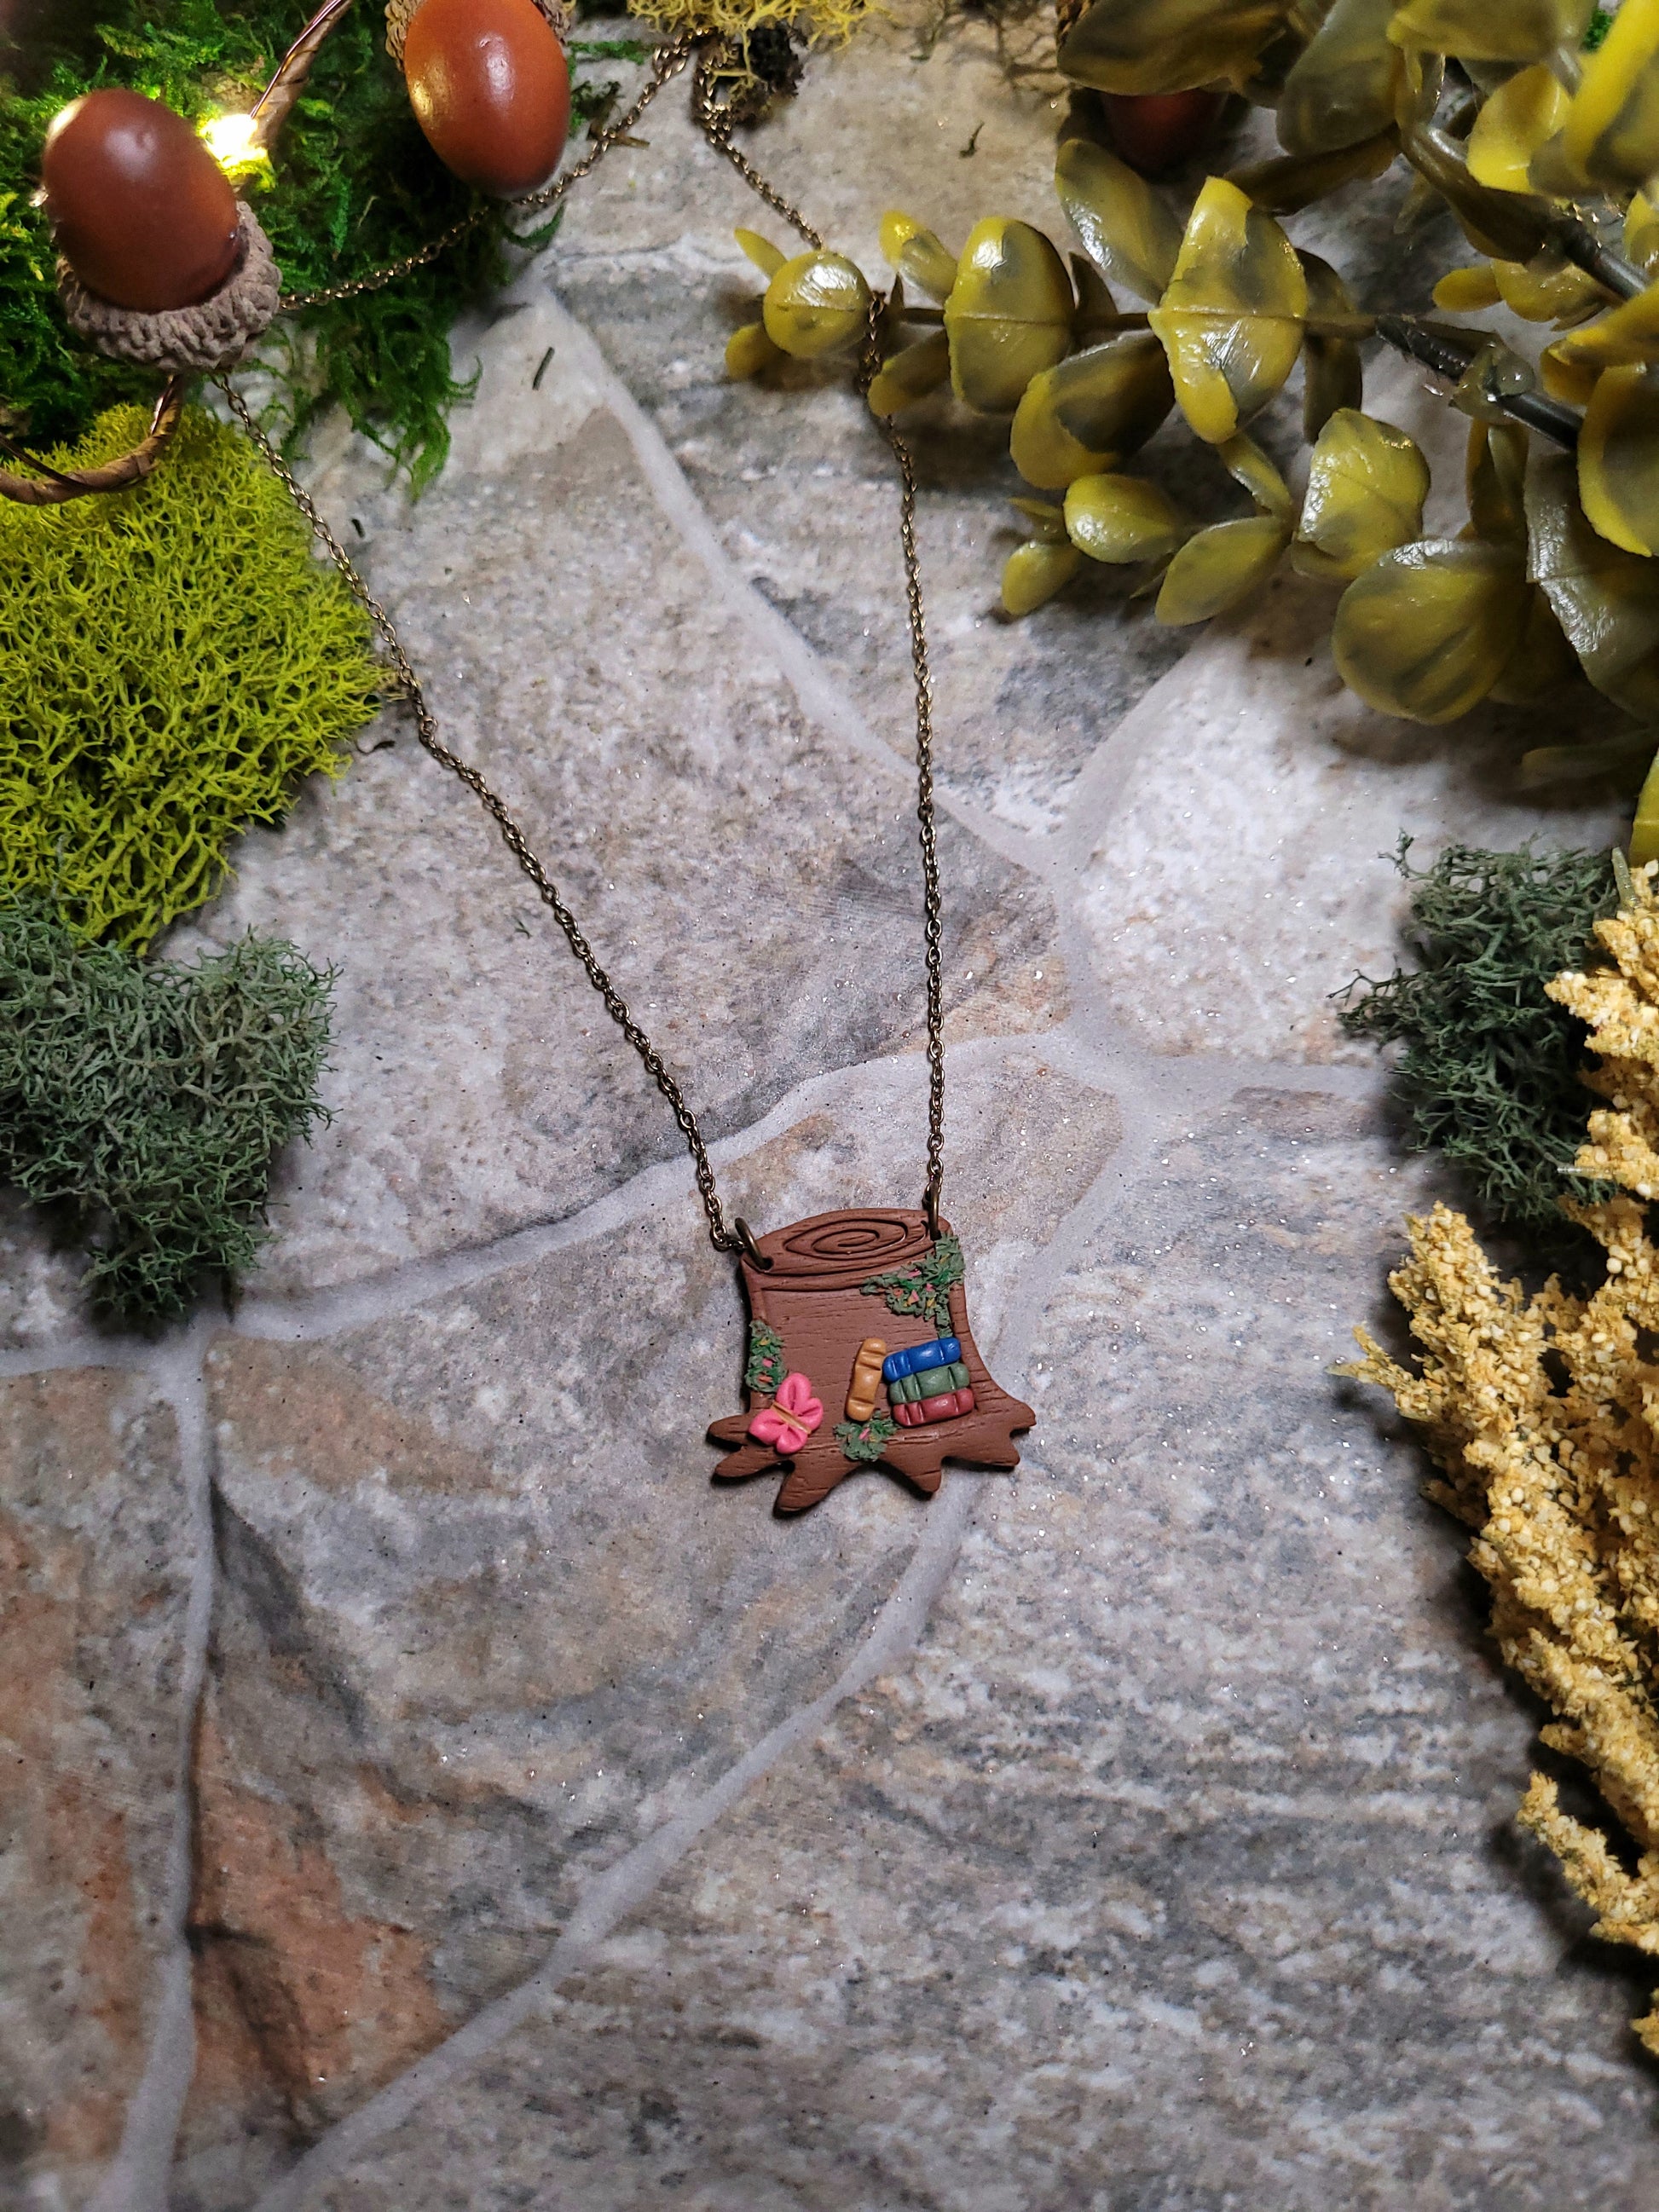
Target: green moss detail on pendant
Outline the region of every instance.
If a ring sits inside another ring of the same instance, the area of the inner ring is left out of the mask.
[[[745,1385],[751,1390],[773,1395],[782,1383],[787,1370],[782,1337],[764,1322],[750,1321],[749,1331],[749,1355],[744,1374]]]
[[[327,1114],[313,1096],[328,1043],[331,976],[313,969],[291,945],[251,937],[191,968],[79,943],[42,900],[0,907],[0,1176],[36,1201],[70,1207],[93,1258],[88,1281],[96,1306],[123,1320],[154,1324],[188,1309],[204,1271],[246,1269],[266,1238],[264,1205],[273,1152]]]
[[[872,1278],[861,1285],[864,1294],[883,1296],[890,1311],[900,1316],[922,1318],[939,1328],[949,1327],[951,1289],[964,1280],[964,1265],[960,1243],[954,1235],[941,1235],[920,1261]]]
[[[834,1434],[848,1460],[859,1463],[872,1464],[880,1458],[884,1448],[901,1433],[896,1422],[886,1415],[878,1413],[864,1423],[843,1422],[836,1425]]]
[[[121,495],[50,508],[0,503],[0,897],[46,896],[76,934],[143,950],[163,927],[209,899],[222,882],[227,845],[250,824],[279,821],[304,776],[341,772],[347,739],[374,714],[384,678],[371,654],[368,621],[337,574],[313,558],[305,525],[246,441],[201,410],[191,410],[156,473]],[[52,456],[59,467],[102,462],[137,443],[148,425],[148,410],[112,409],[82,442]]]

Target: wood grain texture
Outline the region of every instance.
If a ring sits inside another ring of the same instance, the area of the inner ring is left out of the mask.
[[[883,1335],[891,1353],[951,1334],[959,1340],[976,1401],[974,1413],[900,1432],[885,1444],[878,1462],[927,1498],[938,1490],[945,1460],[1006,1471],[1019,1463],[1012,1436],[1033,1425],[1034,1411],[1004,1391],[991,1376],[972,1337],[963,1285],[950,1289],[948,1332],[922,1316],[894,1315],[881,1294],[864,1290],[870,1279],[922,1260],[933,1243],[922,1212],[910,1209],[862,1209],[817,1215],[757,1240],[767,1269],[744,1256],[740,1267],[751,1320],[766,1323],[781,1336],[787,1371],[805,1373],[824,1407],[824,1421],[798,1451],[787,1455],[747,1436],[749,1420],[773,1399],[771,1391],[748,1390],[746,1413],[713,1423],[708,1435],[729,1453],[714,1472],[718,1480],[736,1480],[774,1471],[784,1473],[775,1510],[784,1516],[805,1511],[868,1462],[850,1460],[836,1434],[860,1346],[871,1334]],[[889,1413],[884,1387],[878,1395],[877,1414]]]

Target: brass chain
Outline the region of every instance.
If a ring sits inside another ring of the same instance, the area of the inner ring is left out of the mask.
[[[732,118],[715,95],[713,63],[721,50],[720,42],[705,42],[699,53],[693,81],[693,111],[696,120],[711,145],[728,161],[754,192],[799,233],[811,248],[823,250],[824,240],[802,213],[772,185],[732,142]]]
[[[945,1070],[942,957],[942,902],[939,885],[934,802],[933,694],[915,524],[916,481],[912,453],[890,416],[878,416],[877,420],[896,462],[901,479],[901,533],[905,573],[916,718],[917,814],[923,881],[923,925],[927,1007],[927,1054],[929,1073],[929,1115],[924,1205],[934,1235],[940,1234],[939,1210],[944,1164]],[[872,295],[860,380],[860,393],[866,396],[881,365],[880,337],[885,300]]]
[[[890,416],[876,417],[897,465],[901,483],[901,527],[916,709],[917,813],[922,865],[929,1107],[925,1206],[933,1234],[939,1234],[944,1158],[945,1070],[942,966],[942,908],[938,864],[933,754],[933,694],[915,524],[916,483],[913,456]],[[801,211],[768,180],[731,142],[732,118],[715,95],[714,66],[719,48],[706,42],[699,52],[693,82],[693,114],[711,145],[726,159],[758,197],[795,228],[813,249],[823,250],[823,239]],[[881,365],[881,340],[887,297],[872,293],[860,367],[859,390],[866,398]]]
[[[716,1249],[741,1252],[764,1267],[749,1225],[739,1217],[727,1228],[701,1127],[677,1080],[639,1025],[510,811],[478,770],[443,745],[421,684],[392,622],[316,507],[226,377],[216,380],[231,410],[285,489],[380,637],[425,750],[472,792],[495,821],[507,847],[550,912],[591,983],[671,1108],[694,1160],[696,1183]],[[917,814],[922,862],[929,1109],[924,1206],[933,1234],[939,1234],[944,1152],[945,1074],[941,912],[935,818],[932,687],[915,523],[916,482],[913,457],[890,416],[877,417],[900,471],[901,526],[916,709]],[[684,39],[658,50],[650,82],[618,124],[598,138],[586,160],[523,206],[551,205],[631,129],[656,94],[701,46],[693,88],[693,113],[711,145],[731,162],[751,189],[818,250],[823,238],[730,142],[731,121],[714,94],[708,42]],[[283,301],[292,310],[373,290],[438,256],[482,218],[475,215],[403,262],[350,284]],[[885,297],[874,294],[860,367],[860,393],[866,395],[881,362],[880,343]]]
[[[224,376],[216,380],[233,413],[286,489],[383,641],[400,690],[413,711],[420,741],[431,757],[469,788],[495,822],[504,842],[550,910],[593,988],[668,1103],[694,1159],[696,1182],[715,1249],[728,1252],[750,1249],[752,1240],[741,1222],[734,1231],[726,1227],[704,1139],[677,1080],[640,1026],[507,806],[478,770],[444,746],[416,672],[404,651],[396,627],[302,486],[255,420],[243,398]]]
[[[664,85],[684,68],[696,49],[695,39],[687,35],[655,49],[649,79],[635,101],[618,120],[595,136],[585,156],[538,191],[510,203],[527,214],[543,212],[561,204],[571,187],[586,177],[612,146],[629,135]],[[356,279],[313,292],[283,295],[278,312],[289,313],[356,298],[380,289],[431,264],[490,217],[495,210],[483,204],[414,252]]]

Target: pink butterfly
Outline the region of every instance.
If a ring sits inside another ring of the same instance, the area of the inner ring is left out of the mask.
[[[786,1456],[799,1450],[822,1423],[824,1415],[822,1402],[813,1395],[810,1379],[803,1372],[787,1373],[776,1392],[774,1404],[757,1412],[749,1423],[748,1434],[758,1441],[772,1443],[780,1454]]]

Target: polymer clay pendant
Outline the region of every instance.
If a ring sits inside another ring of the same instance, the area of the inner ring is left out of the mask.
[[[750,1318],[746,1413],[714,1422],[708,1433],[729,1453],[715,1474],[733,1480],[778,1469],[785,1474],[775,1507],[784,1515],[806,1510],[859,1468],[880,1463],[928,1497],[939,1489],[945,1459],[1006,1470],[1019,1463],[1012,1437],[1034,1423],[1033,1410],[1005,1393],[987,1371],[968,1328],[961,1247],[945,1224],[935,1238],[919,1209],[870,1209],[823,1213],[762,1237],[740,1262]]]

